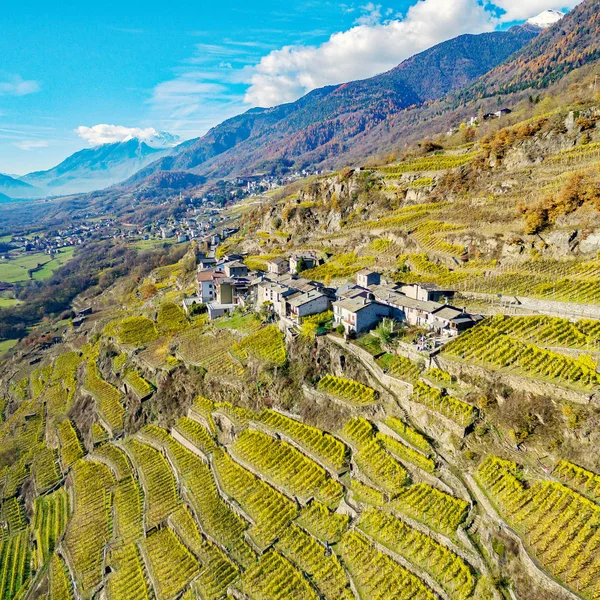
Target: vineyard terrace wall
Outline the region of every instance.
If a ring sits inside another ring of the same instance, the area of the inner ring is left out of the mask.
[[[532,310],[536,313],[565,318],[585,318],[600,319],[600,305],[582,304],[546,300],[516,296],[507,295],[502,298],[503,301],[517,306],[522,309]],[[487,301],[498,302],[498,295],[494,294],[471,292],[460,292],[460,296],[466,298],[478,299]]]
[[[376,364],[372,356],[362,348],[331,335],[326,338],[351,353],[357,358],[371,375],[383,385],[385,389],[393,395],[401,408],[409,414],[427,434],[436,439],[439,443],[452,449],[451,433],[462,439],[467,433],[467,429],[425,406],[410,399],[413,391],[413,385],[384,373],[382,369]]]
[[[475,365],[458,362],[437,354],[436,361],[440,368],[460,380],[483,380],[493,384],[501,383],[513,389],[529,392],[538,396],[548,396],[560,400],[585,405],[593,404],[600,405],[600,397],[594,393],[578,392],[536,379],[494,371]]]

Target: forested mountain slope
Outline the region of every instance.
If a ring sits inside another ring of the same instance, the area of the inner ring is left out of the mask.
[[[500,94],[507,94],[529,88],[541,89],[558,80],[574,69],[581,67],[600,58],[600,0],[587,0],[577,6],[554,26],[546,30],[509,60],[493,69],[474,84],[458,96],[463,99]]]
[[[460,89],[507,58],[540,33],[538,28],[526,26],[513,28],[509,31],[475,35],[465,35],[441,44],[415,56],[388,72],[366,80],[346,83],[315,90],[294,103],[266,109],[254,109],[213,128],[207,135],[192,142],[186,142],[186,147],[178,154],[158,161],[136,175],[136,180],[156,170],[171,170],[190,169],[202,174],[211,173],[220,176],[242,170],[263,169],[282,160],[301,165],[316,164],[326,159],[338,157],[360,135],[370,131],[390,116],[411,106],[416,106],[441,97],[453,90]]]

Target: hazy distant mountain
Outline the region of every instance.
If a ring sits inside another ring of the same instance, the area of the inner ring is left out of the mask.
[[[256,108],[222,123],[202,137],[182,144],[169,156],[160,159],[134,176],[135,182],[157,171],[190,170],[198,174],[219,177],[236,173],[276,169],[280,164],[313,165],[342,155],[349,146],[361,143],[361,139],[383,122],[407,108],[441,98],[450,92],[463,88],[522,48],[540,33],[540,27],[527,26],[478,35],[464,35],[437,45],[405,61],[390,71],[369,79],[316,89],[295,102],[270,108]]]
[[[43,191],[45,195],[58,195],[99,190],[126,179],[146,165],[171,152],[171,146],[178,139],[164,132],[160,137],[152,140],[152,145],[134,138],[123,142],[116,142],[78,151],[51,169],[27,174],[22,178],[24,182],[35,186]]]
[[[11,198],[31,198],[39,196],[40,190],[25,182],[8,175],[0,174],[0,193]]]

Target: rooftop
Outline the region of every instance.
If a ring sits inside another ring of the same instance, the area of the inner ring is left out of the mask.
[[[297,307],[301,306],[307,303],[317,299],[326,296],[318,290],[311,290],[311,291],[301,294],[292,298],[289,302],[290,306]]]
[[[422,283],[414,284],[423,289],[431,291],[438,291],[443,290],[436,283],[430,282],[426,282]]]
[[[226,277],[224,273],[218,272],[211,270],[201,271],[197,273],[197,279],[199,282],[204,281],[211,281],[216,278],[222,278]]]
[[[191,306],[195,304],[202,303],[202,299],[198,296],[191,296],[193,297],[185,298],[182,303],[186,306]]]
[[[443,306],[442,304],[436,302],[419,300],[411,298],[400,292],[392,288],[383,285],[381,286],[371,286],[371,290],[375,297],[382,302],[402,308],[410,308],[426,312],[431,313]]]
[[[449,305],[443,305],[439,310],[435,311],[434,316],[438,318],[450,321],[451,320],[455,320],[459,318],[469,320],[473,320],[472,315],[463,311],[463,310],[457,308]]]
[[[334,305],[344,309],[350,312],[355,313],[374,304],[380,304],[376,302],[362,297],[356,297],[354,298],[348,298],[335,302]]]

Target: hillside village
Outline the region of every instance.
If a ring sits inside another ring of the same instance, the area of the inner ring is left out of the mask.
[[[187,313],[195,306],[206,305],[209,320],[214,320],[238,308],[252,308],[257,311],[266,310],[286,328],[292,329],[300,325],[304,318],[333,310],[334,326],[342,326],[345,336],[355,336],[374,328],[384,319],[391,319],[399,323],[422,328],[437,335],[437,344],[456,336],[482,319],[450,304],[455,292],[443,289],[434,283],[401,284],[383,281],[379,273],[366,269],[357,272],[355,281],[335,288],[302,278],[302,270],[318,266],[319,259],[313,254],[292,254],[289,259],[278,257],[265,260],[267,271],[250,271],[244,263],[242,255],[228,254],[218,260],[202,252],[198,258],[197,284],[199,293],[183,300],[183,306]]]

